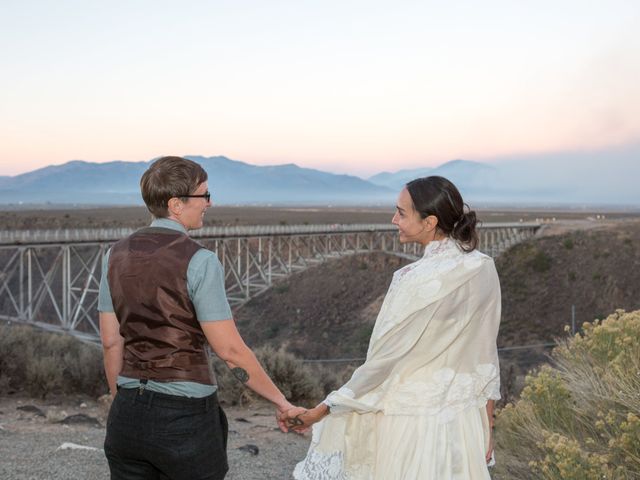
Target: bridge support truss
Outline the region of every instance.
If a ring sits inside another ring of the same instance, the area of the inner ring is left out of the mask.
[[[71,239],[65,242],[44,243],[40,242],[0,245],[0,319],[35,325],[46,329],[65,332],[89,340],[97,340],[99,336],[97,306],[102,257],[114,240],[86,241],[87,233],[83,232],[81,241]],[[196,238],[206,247],[216,252],[224,268],[227,294],[230,304],[237,307],[269,288],[277,281],[320,262],[346,255],[371,252],[384,252],[412,259],[420,258],[422,248],[415,244],[400,244],[395,227],[384,225],[318,226],[249,227],[212,231],[205,229],[196,233]],[[533,236],[539,228],[539,224],[489,224],[480,228],[480,250],[495,257],[511,246]],[[118,231],[118,238],[127,232]]]

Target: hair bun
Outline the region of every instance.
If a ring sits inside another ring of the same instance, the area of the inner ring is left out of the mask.
[[[471,210],[470,211],[463,213],[460,218],[455,224],[451,236],[462,244],[470,246],[473,248],[477,247],[478,238],[476,230],[477,219],[475,211]]]

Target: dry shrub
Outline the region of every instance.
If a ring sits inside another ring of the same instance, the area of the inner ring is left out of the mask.
[[[322,364],[318,363],[313,365],[310,367],[315,377],[316,377],[325,397],[331,392],[337,390],[347,382],[351,377],[356,367],[355,365],[349,364],[345,366],[338,366],[335,364]]]
[[[97,346],[83,343],[72,336],[38,330],[28,326],[0,325],[0,384],[5,392],[9,390],[24,390],[31,395],[43,397],[52,393],[99,395],[106,389],[106,381],[104,375],[101,350]]]
[[[0,325],[0,392],[23,390],[32,395],[44,397],[51,393],[101,395],[107,389],[103,366],[101,349],[97,346],[83,343],[72,336],[48,332],[21,325]],[[354,368],[339,368],[316,365],[310,367],[285,349],[276,350],[270,347],[262,347],[255,350],[256,356],[274,382],[291,402],[309,405],[314,404],[347,381]],[[235,379],[226,365],[214,356],[213,365],[220,387],[220,399],[230,404],[247,403],[255,399],[256,395]]]
[[[267,345],[253,350],[259,361],[276,385],[291,402],[307,405],[312,405],[324,398],[327,393],[342,385],[346,374],[351,372],[336,372],[332,369],[319,366],[311,366],[304,364],[302,360],[281,348],[277,350]],[[246,404],[257,398],[255,394],[234,378],[229,369],[221,360],[213,356],[213,366],[216,373],[219,389],[219,396],[222,401],[228,404]]]
[[[527,377],[521,399],[499,411],[496,422],[496,439],[499,458],[495,478],[504,479],[592,480],[601,479],[640,479],[640,311],[626,313],[619,309],[602,322],[597,320],[583,325],[584,332],[563,342],[553,352],[554,366],[544,366],[536,373]]]

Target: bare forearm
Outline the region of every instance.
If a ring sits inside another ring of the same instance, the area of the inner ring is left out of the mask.
[[[493,429],[494,421],[494,417],[495,401],[493,400],[488,400],[486,406],[487,415],[489,423],[489,427]]]
[[[119,345],[108,348],[103,348],[104,366],[109,389],[112,397],[114,397],[117,389],[116,384],[118,375],[122,369],[123,363],[123,352]]]
[[[249,347],[245,344],[236,328],[234,320],[232,319],[222,321],[206,322],[201,323],[204,332],[213,350],[222,360],[226,362],[236,378],[259,395],[275,404],[280,411],[284,411],[292,407],[268,376]]]
[[[317,417],[317,421],[318,421],[330,414],[330,410],[329,406],[324,403],[320,403],[313,409],[314,413]]]
[[[268,376],[258,361],[254,354],[247,346],[233,353],[225,360],[235,377],[249,388],[281,409],[291,406],[284,396]]]
[[[116,390],[116,383],[117,377],[122,369],[123,364],[124,340],[119,332],[119,323],[114,312],[100,312],[99,316],[100,328],[100,333],[103,350],[103,356],[105,371],[111,395],[115,398]]]
[[[329,407],[325,403],[321,403],[314,408],[300,411],[295,408],[288,411],[285,416],[285,421],[288,427],[292,428],[296,432],[302,433],[306,431],[314,424],[321,420],[330,413]]]

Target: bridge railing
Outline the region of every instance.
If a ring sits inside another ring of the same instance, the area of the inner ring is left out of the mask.
[[[321,234],[326,233],[388,231],[396,231],[397,227],[389,223],[379,224],[366,224],[276,225],[241,226],[210,226],[191,231],[190,235],[195,238],[260,237],[258,236]],[[138,228],[78,228],[76,229],[46,229],[24,230],[0,230],[0,245],[63,243],[106,242],[119,240],[135,232]],[[536,228],[541,225],[536,222],[519,222],[517,223],[492,223],[480,224],[480,229],[525,228],[529,227]]]

